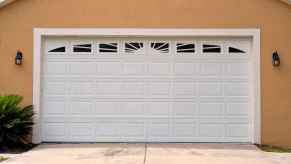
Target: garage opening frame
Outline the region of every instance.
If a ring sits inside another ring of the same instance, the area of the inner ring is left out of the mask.
[[[33,102],[35,115],[34,118],[34,122],[32,140],[33,143],[37,144],[42,142],[41,129],[41,109],[40,105],[41,87],[42,50],[43,38],[53,36],[64,37],[68,36],[85,37],[250,37],[252,41],[252,50],[250,56],[251,71],[250,80],[250,86],[252,90],[250,94],[251,118],[251,124],[252,130],[251,139],[251,143],[256,144],[261,144],[261,77],[260,54],[260,29],[254,28],[239,28],[231,29],[227,28],[223,29],[189,29],[157,28],[34,28],[33,31]]]

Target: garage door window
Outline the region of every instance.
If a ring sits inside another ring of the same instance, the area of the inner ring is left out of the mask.
[[[143,51],[144,49],[144,44],[141,42],[126,42],[125,45],[125,52],[128,53],[139,53]]]
[[[100,43],[99,46],[99,52],[102,53],[117,53],[118,51],[118,44],[116,43]]]
[[[73,45],[73,52],[76,53],[80,53],[78,52],[85,53],[91,53],[92,51],[92,45],[90,44],[76,44],[78,45]]]
[[[51,52],[55,52],[53,53],[60,52],[65,53],[66,49],[66,47],[64,46],[56,48],[48,51]]]
[[[188,44],[190,43],[177,43],[176,46],[177,53],[195,53],[195,44],[190,44],[192,43]]]
[[[150,47],[154,50],[159,53],[169,53],[169,43],[165,42],[152,42],[150,45]]]
[[[228,50],[229,53],[246,53],[246,52],[240,49],[233,47],[229,47]]]
[[[221,46],[212,44],[203,44],[203,53],[221,53]]]

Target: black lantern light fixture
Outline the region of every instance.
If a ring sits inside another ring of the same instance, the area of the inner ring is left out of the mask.
[[[274,67],[276,67],[280,66],[280,58],[278,52],[277,51],[273,53],[272,58],[272,63]]]
[[[21,65],[22,63],[23,56],[22,52],[18,51],[17,52],[15,58],[15,64],[17,65]]]

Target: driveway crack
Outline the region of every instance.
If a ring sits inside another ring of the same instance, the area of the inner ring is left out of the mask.
[[[145,146],[144,150],[145,149],[144,153],[144,157],[143,164],[146,164],[147,154],[147,144],[146,142],[144,148]]]

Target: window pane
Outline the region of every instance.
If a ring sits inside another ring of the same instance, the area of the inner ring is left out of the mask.
[[[177,49],[177,53],[194,53],[195,51],[195,44],[181,43],[177,43],[176,45]]]
[[[117,43],[102,43],[100,44],[99,45],[99,52],[103,52],[104,53],[109,52],[116,53],[117,51]]]
[[[65,47],[59,47],[54,49],[53,49],[47,52],[65,52],[66,51]]]
[[[144,46],[143,43],[139,42],[127,42],[129,43],[125,43],[125,52],[128,53],[135,53],[142,49],[143,49]]]
[[[151,48],[161,53],[168,53],[169,51],[169,43],[163,42],[155,42],[151,43]]]
[[[92,52],[92,45],[90,44],[81,44],[79,45],[74,45],[73,48],[73,52]]]
[[[221,51],[221,46],[217,45],[204,44],[203,47],[203,52],[206,53],[220,53]]]
[[[229,53],[245,53],[245,51],[243,51],[243,50],[232,47],[229,47],[229,51],[228,49]]]

